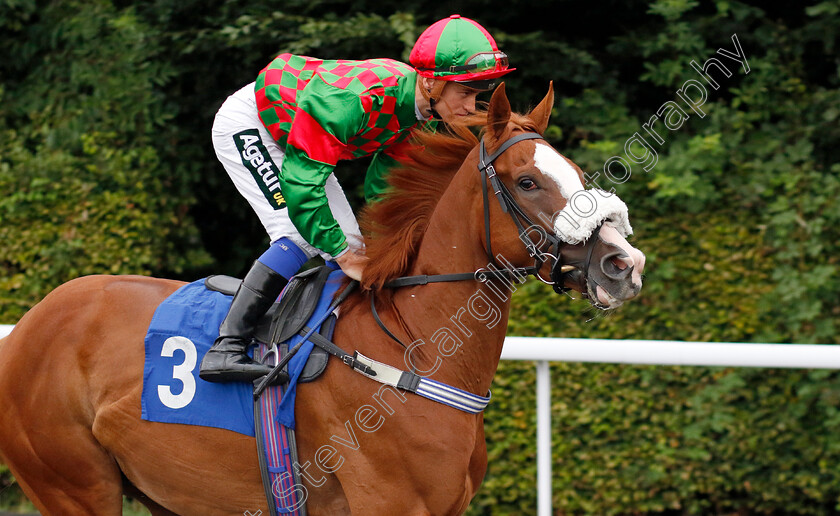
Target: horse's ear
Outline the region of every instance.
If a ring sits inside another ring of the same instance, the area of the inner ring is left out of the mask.
[[[548,124],[554,102],[553,81],[549,82],[549,89],[547,94],[544,98],[531,112],[528,116],[535,123],[540,134],[544,134]]]
[[[505,130],[510,119],[511,113],[511,107],[505,92],[505,84],[503,81],[494,91],[489,104],[488,111],[488,117],[487,134],[493,139],[499,139]]]

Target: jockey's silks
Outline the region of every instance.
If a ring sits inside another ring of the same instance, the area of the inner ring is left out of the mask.
[[[399,145],[405,145],[410,131],[425,122],[418,121],[415,110],[415,90],[417,75],[411,66],[391,59],[375,59],[362,61],[340,60],[332,61],[281,53],[262,71],[256,80],[255,93],[260,119],[271,134],[286,150],[280,173],[281,188],[288,205],[290,218],[303,237],[314,246],[334,256],[346,246],[343,234],[330,211],[323,186],[339,160],[353,159],[376,154],[380,158],[383,151],[393,155],[400,152]],[[394,165],[390,159],[374,159],[368,174],[373,180],[366,182],[366,196],[370,198],[379,194],[385,185],[381,178],[385,174],[380,169]]]

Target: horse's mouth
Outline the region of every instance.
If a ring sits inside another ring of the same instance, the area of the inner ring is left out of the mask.
[[[600,285],[593,281],[589,281],[587,284],[587,297],[591,304],[595,307],[602,310],[608,310],[617,308],[623,304],[623,301],[614,297],[605,289]]]

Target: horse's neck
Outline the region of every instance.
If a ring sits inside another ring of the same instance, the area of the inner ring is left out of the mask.
[[[430,377],[478,394],[484,394],[489,387],[498,365],[507,326],[510,303],[508,290],[491,288],[475,280],[449,281],[395,291],[394,304],[413,339],[422,339],[424,345],[412,347],[412,360],[419,368],[427,370],[439,364]],[[480,238],[484,233],[484,226],[480,187],[475,181],[464,181],[464,174],[458,174],[439,202],[432,216],[409,275],[428,275],[473,272],[489,264]]]

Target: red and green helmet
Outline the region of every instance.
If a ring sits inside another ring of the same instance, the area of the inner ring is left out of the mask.
[[[421,76],[449,81],[456,81],[478,89],[490,89],[495,85],[496,79],[514,70],[508,67],[508,56],[500,51],[492,35],[483,27],[473,20],[455,14],[431,25],[419,36],[410,54],[410,63]]]

